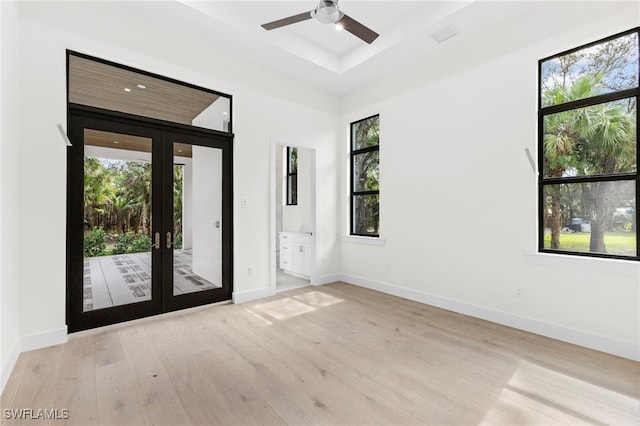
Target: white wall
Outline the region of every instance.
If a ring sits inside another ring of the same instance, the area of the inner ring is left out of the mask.
[[[0,2],[0,369],[0,393],[4,387],[10,372],[16,361],[20,349],[19,332],[19,314],[18,310],[20,282],[20,272],[17,253],[20,244],[19,211],[19,128],[15,125],[17,118],[15,105],[17,101],[19,72],[17,65],[18,61],[18,16],[14,3]]]
[[[66,176],[65,150],[55,127],[56,123],[66,123],[65,49],[71,49],[234,95],[234,191],[235,222],[234,294],[248,298],[269,287],[270,255],[269,200],[270,164],[270,142],[273,138],[296,139],[303,137],[320,151],[325,163],[321,176],[331,187],[319,195],[331,213],[323,218],[325,232],[318,235],[325,274],[335,274],[339,260],[334,253],[337,212],[335,193],[336,183],[335,156],[338,98],[220,52],[196,39],[150,27],[144,22],[132,22],[126,15],[112,14],[110,5],[92,2],[25,2],[18,5],[20,12],[20,73],[23,78],[20,88],[20,104],[14,121],[20,133],[21,161],[15,167],[20,170],[20,215],[17,226],[20,230],[19,259],[14,262],[22,273],[18,309],[21,336],[37,336],[65,328],[65,206]],[[240,198],[247,199],[246,208],[239,208]],[[253,268],[254,274],[249,276],[249,267]]]
[[[283,209],[285,202],[286,193],[285,176],[285,166],[286,148],[282,145],[276,145],[275,150],[275,173],[276,177],[275,204],[275,245],[276,255],[275,260],[276,268],[279,268],[280,262],[280,245],[279,232],[283,231]]]
[[[281,145],[276,146],[275,160],[276,174],[277,178],[276,187],[276,231],[283,231],[283,218],[282,220],[283,207],[286,202],[286,169],[285,167],[286,147]]]
[[[472,39],[452,41],[449,49],[345,97],[343,109],[341,152],[341,182],[347,182],[347,123],[379,112],[381,143],[381,231],[385,246],[362,245],[344,239],[341,269],[347,280],[518,327],[640,359],[640,285],[638,263],[576,259],[553,265],[530,262],[547,259],[543,255],[525,256],[522,251],[536,252],[536,179],[525,156],[524,147],[536,153],[537,99],[537,60],[638,25],[639,3],[547,2],[531,12]],[[342,229],[347,230],[348,200],[346,183],[341,190]],[[515,297],[519,287],[523,297]]]
[[[304,232],[313,232],[313,226],[311,219],[312,214],[311,179],[311,150],[306,148],[298,148],[298,192],[297,205],[286,205],[286,158],[282,167],[284,178],[284,191],[282,201],[283,205],[282,209],[283,221],[282,229],[285,231]],[[286,148],[283,150],[286,156]]]

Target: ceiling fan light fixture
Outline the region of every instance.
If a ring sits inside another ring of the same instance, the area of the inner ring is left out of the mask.
[[[351,17],[340,11],[338,5],[338,0],[321,0],[314,9],[309,12],[304,12],[260,25],[266,30],[272,30],[311,19],[314,19],[325,24],[335,24],[335,31],[345,30],[367,43],[370,44],[378,38],[379,34]]]
[[[327,24],[334,23],[340,19],[340,12],[338,6],[337,1],[333,0],[324,0],[319,2],[318,6],[311,13],[312,17],[322,23]]]

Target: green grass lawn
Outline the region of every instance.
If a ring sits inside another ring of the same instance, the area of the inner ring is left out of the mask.
[[[631,256],[635,255],[636,239],[635,233],[631,232],[610,232],[605,235],[605,246],[608,254],[624,255]],[[560,249],[563,250],[581,252],[589,252],[590,233],[560,233]],[[544,248],[550,248],[551,235],[545,232]]]

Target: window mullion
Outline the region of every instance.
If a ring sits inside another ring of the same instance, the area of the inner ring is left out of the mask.
[[[586,183],[595,182],[614,181],[633,180],[637,178],[637,173],[620,173],[622,174],[599,175],[573,176],[569,177],[543,178],[541,181],[542,184],[551,184],[574,183]]]
[[[540,115],[545,116],[558,113],[600,104],[636,97],[640,94],[640,88],[638,87],[628,89],[591,97],[544,107],[540,109]]]
[[[374,146],[367,147],[352,151],[352,155],[357,155],[379,150],[379,145],[372,145]]]

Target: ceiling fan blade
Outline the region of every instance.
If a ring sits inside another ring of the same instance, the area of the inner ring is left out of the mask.
[[[274,21],[260,25],[267,30],[271,30],[285,26],[311,19],[311,11],[307,12],[304,12],[297,15],[292,16]]]
[[[351,33],[367,43],[370,44],[379,36],[379,34],[357,21],[345,14],[335,23],[342,26],[344,30],[345,30]]]

